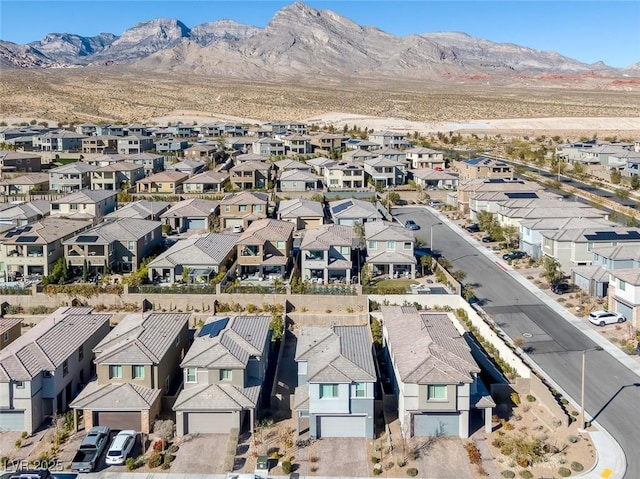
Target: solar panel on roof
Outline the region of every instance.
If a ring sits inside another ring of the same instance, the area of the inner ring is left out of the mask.
[[[610,241],[640,240],[640,233],[632,230],[632,231],[623,232],[615,231],[598,231],[589,234],[585,234],[585,238],[590,241],[605,241],[612,240]]]
[[[212,338],[217,337],[222,330],[225,329],[228,323],[229,319],[227,316],[218,320],[208,323],[203,326],[198,334],[198,337],[208,336]]]
[[[96,235],[82,235],[77,237],[77,242],[84,243],[92,243],[97,241],[99,237]]]
[[[508,192],[504,195],[511,199],[535,199],[539,198],[537,194],[533,192]]]
[[[18,243],[30,243],[35,242],[39,239],[38,238],[37,236],[23,236],[16,239],[17,244]]]
[[[338,213],[352,206],[354,204],[350,201],[345,201],[344,203],[337,205],[334,208],[333,206],[333,211],[334,213]]]

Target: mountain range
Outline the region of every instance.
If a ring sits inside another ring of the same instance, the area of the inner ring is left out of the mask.
[[[264,29],[225,20],[206,23],[190,28],[179,20],[160,18],[141,23],[127,30],[120,36],[108,33],[87,37],[65,33],[50,33],[41,40],[24,45],[0,41],[0,68],[44,68],[83,67],[99,65],[129,65],[134,69],[172,71],[251,80],[298,80],[308,78],[398,78],[439,80],[450,79],[543,78],[575,78],[601,76],[640,77],[640,62],[622,70],[601,63],[587,64],[551,51],[541,51],[509,43],[496,43],[459,33],[432,33],[401,36],[392,35],[372,26],[361,26],[332,11],[315,9],[298,2],[278,11]]]

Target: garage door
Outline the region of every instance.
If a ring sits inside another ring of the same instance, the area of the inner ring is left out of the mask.
[[[322,416],[318,418],[318,428],[317,433],[318,437],[366,437],[366,416],[352,416],[348,417],[338,416]]]
[[[0,431],[21,431],[25,430],[24,413],[23,411],[2,411],[0,414]]]
[[[225,226],[226,228],[230,228],[237,225],[243,226],[243,220],[241,219],[231,218],[225,220]]]
[[[353,226],[354,222],[354,220],[352,219],[340,219],[338,223],[340,225]]]
[[[229,433],[232,427],[238,427],[237,420],[237,415],[230,413],[186,413],[186,420],[187,434],[202,433]]]
[[[459,436],[459,414],[421,414],[419,415],[414,415],[414,436]]]
[[[107,426],[115,430],[132,429],[138,431],[141,429],[141,413],[135,411],[123,412],[103,411],[101,412],[94,412],[94,426]]]
[[[625,317],[627,321],[631,321],[633,318],[633,311],[631,307],[617,300],[616,301],[616,312],[620,313],[621,314]]]
[[[200,229],[205,229],[205,219],[203,218],[198,219],[196,218],[186,218],[185,221],[185,229],[189,230]]]

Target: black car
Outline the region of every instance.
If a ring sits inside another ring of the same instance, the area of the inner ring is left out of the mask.
[[[484,236],[481,241],[484,243],[489,243],[494,241],[494,240],[491,236],[487,235],[489,236]]]
[[[571,290],[571,286],[569,284],[565,283],[556,283],[558,284],[554,284],[551,288],[552,292],[556,294],[561,295]]]
[[[503,260],[509,260],[518,259],[522,258],[526,256],[526,253],[522,251],[515,250],[507,253],[502,256]]]
[[[468,232],[472,233],[476,233],[480,231],[480,228],[478,224],[477,223],[473,223],[465,228]]]

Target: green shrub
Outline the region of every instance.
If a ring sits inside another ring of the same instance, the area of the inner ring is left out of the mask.
[[[584,466],[580,463],[576,461],[575,461],[571,463],[571,469],[576,472],[581,472],[584,470]]]
[[[407,475],[410,477],[416,477],[418,474],[418,469],[414,468],[411,468],[407,469]]]
[[[511,479],[515,478],[515,474],[513,471],[509,470],[504,470],[501,475],[505,478],[510,479]]]
[[[28,436],[29,435],[28,432],[24,431],[23,431],[21,435],[22,440],[23,439],[26,439]]]
[[[575,443],[579,440],[577,436],[570,435],[568,438],[568,441],[571,443]]]
[[[571,470],[565,467],[560,467],[558,470],[558,474],[562,477],[567,477],[571,476]]]
[[[137,459],[130,457],[126,459],[125,463],[127,470],[132,471],[138,468],[140,464],[139,463]]]
[[[513,392],[510,394],[510,398],[512,402],[515,406],[518,406],[520,403],[520,397],[518,393],[517,392]]]
[[[520,471],[519,474],[523,479],[532,479],[533,477],[533,473],[532,475],[531,471],[525,469],[525,470]]]
[[[147,458],[146,462],[147,466],[151,469],[158,467],[162,464],[163,460],[162,456],[159,452],[154,452]]]
[[[406,465],[406,460],[402,457],[398,457],[397,459],[397,463],[398,467],[402,468],[403,467]]]
[[[282,469],[284,474],[289,475],[292,471],[292,465],[290,461],[285,461],[281,463]]]
[[[381,475],[382,473],[382,469],[380,468],[374,468],[373,471],[373,475],[376,476]]]
[[[380,460],[379,458],[375,456],[371,456],[371,461],[373,464],[377,464]]]

